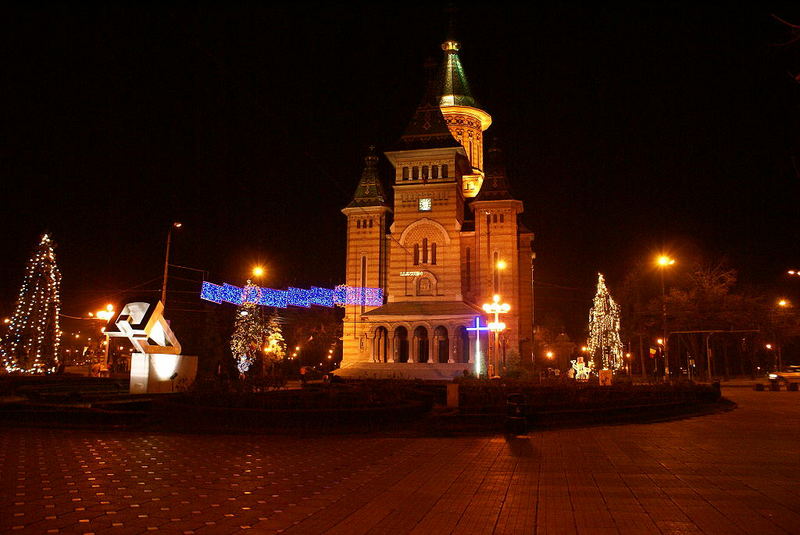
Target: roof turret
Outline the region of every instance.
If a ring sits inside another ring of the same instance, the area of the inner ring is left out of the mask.
[[[440,100],[439,102],[441,106],[467,106],[477,108],[481,108],[472,94],[463,68],[458,53],[461,44],[453,39],[449,39],[440,46],[445,53],[445,57],[441,67],[439,78],[441,82],[440,95]]]
[[[485,175],[481,189],[476,198],[477,201],[498,200],[510,200],[514,198],[511,194],[506,171],[505,160],[502,150],[497,145],[497,140],[494,139],[485,159]]]
[[[382,186],[378,170],[378,158],[374,146],[370,146],[368,154],[364,157],[364,168],[362,172],[361,178],[355,192],[353,199],[347,207],[387,206],[387,199]]]

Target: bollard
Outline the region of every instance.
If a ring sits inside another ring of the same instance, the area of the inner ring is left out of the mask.
[[[518,435],[527,433],[527,401],[525,395],[521,393],[514,393],[507,396],[507,411],[505,423],[506,433]]]
[[[446,385],[447,390],[446,393],[446,406],[449,408],[459,408],[459,384],[455,383],[451,383]]]

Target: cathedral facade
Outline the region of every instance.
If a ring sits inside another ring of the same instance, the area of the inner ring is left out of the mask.
[[[346,377],[399,377],[446,380],[470,372],[502,374],[503,367],[514,359],[531,360],[533,299],[532,287],[533,233],[520,222],[524,204],[511,196],[501,152],[495,147],[484,149],[484,136],[493,119],[473,98],[459,58],[459,43],[450,40],[441,45],[445,56],[439,68],[429,64],[426,93],[400,140],[384,154],[394,168],[391,201],[378,172],[378,155],[372,151],[367,157],[353,200],[342,211],[347,218],[346,285],[381,288],[384,292],[383,306],[347,305],[343,322],[343,358],[339,374]],[[497,337],[484,328],[495,318],[482,309],[496,297],[511,308],[499,317],[506,327]]]

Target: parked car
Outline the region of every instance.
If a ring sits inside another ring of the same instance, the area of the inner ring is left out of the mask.
[[[768,377],[770,381],[782,381],[787,383],[794,382],[800,382],[800,365],[792,365],[784,368],[782,371],[770,373]]]

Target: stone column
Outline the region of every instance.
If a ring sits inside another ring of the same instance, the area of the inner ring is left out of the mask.
[[[395,333],[392,338],[391,351],[391,362],[398,362],[399,344],[399,338]]]
[[[429,345],[428,353],[429,357],[429,363],[438,363],[438,344],[439,336],[434,334],[428,339]]]
[[[450,326],[447,327],[448,343],[448,363],[455,363],[455,356],[457,351],[458,343],[456,343],[455,334],[456,331]]]
[[[415,334],[411,336],[410,343],[408,359],[408,363],[414,362],[418,362],[418,350],[419,342],[418,338]]]

